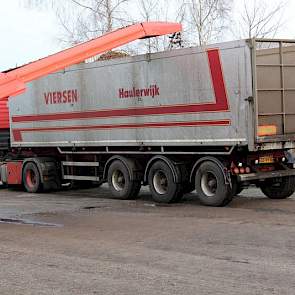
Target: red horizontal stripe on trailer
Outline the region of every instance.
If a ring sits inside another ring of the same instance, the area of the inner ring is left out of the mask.
[[[66,131],[70,132],[77,131],[97,130],[118,129],[128,129],[151,128],[155,128],[192,127],[215,126],[227,126],[231,124],[230,120],[224,119],[226,120],[203,121],[167,122],[158,122],[127,124],[107,124],[101,125],[79,126],[57,127],[47,127],[33,128],[13,129],[12,131],[15,141],[22,141],[22,133],[27,132],[61,132]]]
[[[15,116],[11,117],[14,123],[24,122],[45,121],[70,120],[102,118],[119,117],[144,116],[160,115],[179,114],[210,112],[225,112],[229,110],[228,99],[225,85],[220,56],[219,49],[212,49],[207,52],[209,66],[215,98],[215,102],[209,103],[187,104],[176,105],[154,106],[142,108],[114,109],[99,110],[65,113],[57,113],[33,115]]]
[[[219,104],[209,104],[193,105],[169,106],[154,107],[144,108],[135,108],[125,109],[111,110],[91,111],[72,113],[60,113],[52,114],[34,115],[14,117],[11,119],[15,123],[22,122],[45,121],[67,120],[80,119],[108,118],[111,117],[121,117],[138,116],[159,115],[179,114],[188,113],[208,112],[221,111],[227,111],[226,109],[222,109]]]

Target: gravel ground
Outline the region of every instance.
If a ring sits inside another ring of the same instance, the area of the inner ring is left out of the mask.
[[[226,208],[212,208],[202,207],[192,194],[187,196],[181,204],[159,206],[153,203],[148,192],[144,189],[138,201],[124,201],[111,199],[107,187],[102,188],[74,191],[66,191],[50,194],[31,195],[18,190],[0,190],[0,295],[27,294],[129,294],[184,294],[188,295],[229,294],[294,294],[295,286],[295,198],[277,201],[267,199],[256,188],[245,191]]]

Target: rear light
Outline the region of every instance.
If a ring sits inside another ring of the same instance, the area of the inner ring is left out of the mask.
[[[276,135],[277,133],[277,126],[275,125],[265,125],[261,126],[258,126],[258,136],[269,136]]]
[[[233,174],[237,175],[242,174],[246,174],[251,173],[251,168],[247,166],[248,167],[233,167],[232,170],[231,170]]]
[[[246,167],[245,171],[247,174],[251,173],[251,171],[250,167]]]
[[[243,168],[238,169],[240,170],[240,174],[245,174],[245,168],[241,167]]]

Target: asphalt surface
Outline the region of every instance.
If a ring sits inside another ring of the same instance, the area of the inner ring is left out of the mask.
[[[245,191],[226,208],[212,208],[202,207],[193,195],[186,196],[183,203],[163,206],[154,205],[147,190],[141,191],[141,199],[136,201],[112,200],[106,187],[93,189],[34,195],[25,193],[20,190],[0,190],[0,295],[27,294],[179,294],[205,295],[210,294],[277,294],[295,294],[295,198],[277,201],[267,199],[256,189]]]

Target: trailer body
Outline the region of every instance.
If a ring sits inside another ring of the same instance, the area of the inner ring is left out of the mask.
[[[252,184],[258,185],[269,198],[284,198],[290,196],[295,190],[293,159],[288,150],[294,148],[295,136],[295,112],[294,91],[295,49],[293,40],[241,40],[202,47],[188,48],[113,60],[78,64],[29,83],[27,92],[9,101],[11,145],[23,158],[22,166],[30,168],[21,169],[24,179],[30,180],[30,173],[39,174],[41,182],[49,186],[57,180],[109,182],[113,195],[126,198],[137,195],[141,185],[150,185],[154,200],[162,202],[178,201],[185,191],[196,189],[202,204],[219,206],[227,204],[238,191]],[[6,165],[3,174],[8,174]]]
[[[25,94],[10,101],[12,146],[30,147],[39,146],[160,146],[247,146],[250,151],[265,149],[292,148],[294,144],[295,126],[294,82],[293,67],[287,63],[281,71],[281,64],[274,61],[281,59],[279,49],[271,49],[257,50],[255,56],[255,64],[253,64],[253,49],[249,41],[241,40],[204,48],[192,48],[88,64],[80,64],[32,82]],[[295,63],[295,53],[294,46],[286,47],[284,55]],[[270,130],[272,134],[264,134]]]
[[[191,48],[135,57],[130,57],[118,60],[98,62],[89,64],[80,64],[31,83],[26,93],[10,101],[12,147],[54,146],[62,147],[77,146],[192,146],[206,145],[231,146],[248,145],[247,121],[248,103],[244,99],[252,95],[251,66],[251,57],[249,48],[243,40],[223,45],[216,49]]]

